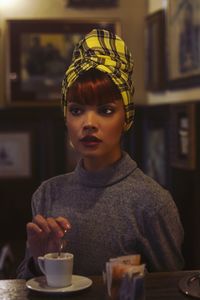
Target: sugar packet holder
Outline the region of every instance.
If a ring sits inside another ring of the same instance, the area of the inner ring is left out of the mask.
[[[107,286],[107,292],[109,296],[113,299],[123,299],[135,300],[144,299],[144,279],[145,265],[140,263],[141,259],[140,255],[130,255],[126,256],[123,256],[115,258],[111,258],[106,264],[106,269],[103,275],[103,279]]]
[[[108,281],[110,281],[110,279],[112,276],[111,272],[112,268],[110,268],[111,265],[109,264],[119,263],[130,266],[133,265],[135,266],[140,265],[141,259],[141,255],[139,254],[133,254],[135,255],[118,256],[120,257],[111,258],[110,257],[109,262],[106,263],[106,269],[107,270],[103,271],[103,280],[105,284]]]
[[[120,256],[115,258],[111,258],[110,257],[109,262],[120,262],[124,264],[131,265],[135,265],[133,266],[140,265],[141,261],[141,255],[139,254],[135,254],[133,255]]]

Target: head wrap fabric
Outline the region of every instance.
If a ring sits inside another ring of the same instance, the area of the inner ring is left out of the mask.
[[[95,68],[109,75],[110,77],[117,86],[121,94],[125,110],[126,122],[125,130],[129,129],[133,121],[134,115],[133,97],[134,89],[132,80],[133,62],[130,52],[122,39],[118,36],[108,31],[101,29],[93,29],[90,33],[85,36],[76,46],[73,53],[72,62],[65,74],[62,84],[62,105],[64,109],[64,115],[67,104],[66,94],[68,89],[82,73],[92,68]]]

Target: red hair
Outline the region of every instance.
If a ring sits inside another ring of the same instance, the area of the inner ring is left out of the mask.
[[[91,69],[86,71],[79,75],[79,76],[69,89],[66,96],[67,102],[74,102],[82,104],[92,105],[103,104],[117,100],[122,100],[121,94],[118,88],[109,76],[105,73],[96,69]]]

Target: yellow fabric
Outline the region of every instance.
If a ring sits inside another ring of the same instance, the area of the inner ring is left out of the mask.
[[[133,98],[134,88],[132,79],[133,65],[133,61],[130,53],[123,40],[118,36],[108,31],[100,29],[94,29],[88,34],[78,43],[73,52],[72,63],[67,70],[62,83],[62,103],[64,112],[67,105],[66,93],[68,89],[79,76],[82,73],[92,68],[95,68],[108,74],[113,81],[117,86],[122,96],[123,103],[125,108],[126,120],[126,126],[125,130],[128,130],[132,124],[134,116],[134,111]]]

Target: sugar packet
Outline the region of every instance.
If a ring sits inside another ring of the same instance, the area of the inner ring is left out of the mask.
[[[144,282],[145,264],[141,264],[141,259],[140,255],[129,255],[127,256],[122,256],[110,259],[106,264],[106,268],[103,274],[104,281],[107,286],[107,293],[111,299],[116,300],[144,300]]]

